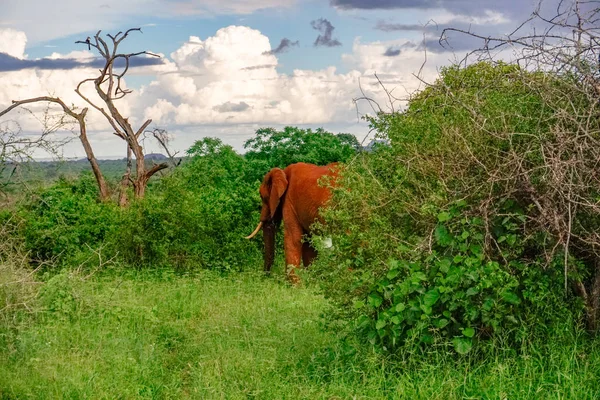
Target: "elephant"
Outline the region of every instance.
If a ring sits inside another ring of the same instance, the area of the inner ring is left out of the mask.
[[[321,166],[305,163],[296,163],[288,166],[284,169],[274,168],[266,174],[260,187],[259,191],[262,202],[262,206],[259,223],[255,230],[245,239],[252,239],[262,228],[264,244],[264,271],[269,273],[273,264],[275,251],[275,234],[282,220],[284,224],[284,245],[285,259],[288,270],[288,279],[293,283],[300,282],[294,270],[299,267],[301,259],[305,267],[311,264],[317,254],[316,250],[310,243],[302,241],[303,235],[312,235],[311,226],[319,217],[319,208],[326,204],[332,195],[328,188],[319,185],[319,179],[324,176],[331,176],[335,179],[337,172],[337,163]]]

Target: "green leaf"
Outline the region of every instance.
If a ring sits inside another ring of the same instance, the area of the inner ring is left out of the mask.
[[[443,222],[447,221],[451,219],[451,217],[450,213],[446,212],[441,212],[443,213],[438,214],[438,220],[439,222]]]
[[[470,287],[472,288],[467,289],[466,294],[467,296],[471,296],[475,295],[479,293],[479,289],[474,287]]]
[[[421,342],[427,344],[432,344],[433,342],[433,336],[430,334],[424,334],[421,338]]]
[[[447,274],[451,265],[451,261],[448,259],[446,258],[439,261],[439,269],[442,273]]]
[[[459,354],[464,355],[468,353],[472,348],[472,340],[469,338],[459,337],[457,337],[452,340],[454,348]]]
[[[435,320],[434,324],[437,328],[441,329],[448,325],[449,324],[449,320],[444,318],[439,319]]]
[[[365,302],[363,301],[355,301],[353,304],[354,309],[358,309],[362,308],[365,304]]]
[[[376,329],[379,330],[383,329],[387,324],[387,322],[383,320],[378,320],[376,324]]]
[[[431,307],[424,304],[420,306],[421,310],[427,315],[431,315],[432,313],[432,309]]]
[[[400,271],[399,269],[395,268],[396,269],[392,269],[387,273],[386,277],[391,280],[392,279],[399,275]]]
[[[490,311],[492,308],[494,304],[494,300],[492,298],[488,297],[489,298],[486,298],[482,305],[482,309],[485,311]]]
[[[417,271],[419,272],[415,272],[412,276],[414,281],[426,281],[427,279],[427,277],[425,273],[421,271]]]
[[[397,304],[395,308],[396,312],[401,312],[405,310],[406,309],[406,305],[404,303],[400,303],[398,304]]]
[[[379,295],[375,293],[371,293],[368,297],[368,300],[369,304],[376,308],[377,308],[382,304],[383,300],[383,298]]]
[[[428,291],[423,297],[423,304],[428,307],[432,307],[438,300],[440,296],[440,294],[436,287],[433,289]]]
[[[473,337],[475,333],[475,329],[471,327],[470,327],[462,330],[463,335],[469,338],[471,338]]]
[[[448,246],[452,241],[452,237],[445,226],[441,225],[438,225],[435,230],[435,234],[434,235],[436,240],[439,245],[444,246]]]
[[[502,293],[502,298],[507,302],[514,305],[518,305],[522,302],[521,301],[518,296],[514,293],[509,291],[506,291]]]

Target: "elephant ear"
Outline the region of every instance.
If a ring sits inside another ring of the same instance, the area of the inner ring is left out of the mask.
[[[279,168],[273,168],[270,173],[271,187],[269,197],[269,207],[271,214],[271,218],[273,218],[275,214],[281,198],[285,192],[288,185],[288,181],[285,174],[283,170]]]

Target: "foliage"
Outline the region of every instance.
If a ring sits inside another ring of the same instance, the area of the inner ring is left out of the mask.
[[[505,339],[522,340],[549,331],[548,327],[570,318],[562,293],[562,276],[553,270],[543,273],[544,260],[527,259],[530,244],[522,235],[519,228],[525,218],[524,214],[516,212],[494,220],[490,229],[498,247],[492,256],[486,256],[485,227],[482,218],[465,215],[464,203],[459,203],[446,212],[438,213],[438,223],[434,231],[430,252],[417,254],[408,260],[389,260],[387,274],[376,281],[365,301],[354,304],[363,314],[357,321],[373,343],[380,342],[391,348],[401,345],[406,345],[406,341],[429,344],[440,339],[453,344],[455,350],[462,355],[469,352],[477,338],[501,333]]]
[[[98,202],[97,187],[92,174],[83,174],[78,180],[69,180],[63,177],[54,185],[47,188],[41,188],[32,196],[21,204],[18,216],[23,220],[21,232],[24,239],[25,249],[34,263],[41,264],[53,261],[55,266],[72,265],[79,265],[86,262],[95,249],[111,241],[117,228],[121,212],[115,205],[111,204]]]
[[[355,319],[371,341],[391,349],[408,342],[453,344],[458,352],[470,351],[474,337],[507,337],[513,345],[528,335],[547,333],[563,320],[578,320],[583,298],[574,302],[570,291],[565,294],[565,278],[574,283],[592,274],[593,265],[578,248],[585,242],[574,239],[579,232],[598,230],[597,219],[580,205],[577,209],[565,207],[569,192],[590,205],[593,198],[591,165],[597,163],[594,146],[599,121],[587,118],[596,107],[585,98],[565,91],[573,82],[568,78],[523,71],[512,65],[478,63],[465,68],[451,67],[444,70],[435,84],[413,97],[405,113],[381,114],[369,120],[382,138],[390,140],[391,148],[381,147],[350,164],[341,176],[330,209],[325,212],[324,235],[333,237],[334,249],[324,253],[317,267],[324,290],[340,307],[342,317]],[[571,246],[565,256],[566,221],[572,215]],[[587,181],[562,180],[566,175],[562,168]],[[583,111],[581,117],[567,114],[571,108]],[[572,145],[586,151],[575,154]]]
[[[59,319],[75,318],[81,301],[76,297],[76,276],[65,269],[60,272],[51,276],[46,273],[47,280],[40,289],[38,296],[36,305],[46,311],[54,314]]]
[[[339,134],[335,135],[320,128],[313,132],[311,129],[303,129],[288,126],[281,131],[271,128],[262,128],[257,130],[255,136],[245,142],[244,146],[247,150],[245,156],[252,164],[252,168],[256,177],[260,179],[273,167],[284,168],[292,163],[303,162],[324,165],[334,162],[344,162],[354,155],[360,146],[353,134]]]
[[[223,270],[237,269],[248,263],[259,260],[261,256],[259,243],[246,241],[242,238],[250,232],[258,219],[259,200],[256,182],[246,180],[247,162],[230,147],[213,138],[206,138],[195,143],[188,151],[189,159],[171,176],[163,178],[153,189],[146,199],[131,205],[120,233],[120,241],[127,262],[137,265],[171,266],[190,268],[200,267]]]
[[[297,143],[302,143],[298,151],[292,154],[290,144],[280,135],[275,139],[265,137],[265,132],[275,130],[258,130],[256,142],[261,141],[273,154],[272,158],[262,147],[244,158],[218,139],[206,138],[191,146],[184,161],[172,174],[152,183],[147,198],[132,203],[129,207],[120,209],[112,204],[97,201],[97,189],[90,174],[85,172],[80,178],[72,179],[61,176],[56,183],[37,189],[34,195],[19,203],[19,216],[23,222],[21,232],[31,260],[39,265],[49,263],[54,266],[103,264],[107,259],[123,261],[135,266],[174,266],[180,268],[207,268],[223,270],[238,269],[240,266],[261,259],[261,245],[259,241],[246,241],[242,238],[252,231],[257,222],[260,205],[258,186],[265,172],[276,165],[267,162],[291,162],[289,157],[294,157],[294,161],[333,161],[354,153],[352,135],[335,136],[320,130],[315,133],[289,128],[284,134],[290,134]]]

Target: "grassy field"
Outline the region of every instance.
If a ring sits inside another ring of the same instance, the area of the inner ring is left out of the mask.
[[[0,327],[0,399],[90,398],[95,399],[165,398],[232,399],[381,399],[385,398],[428,399],[591,399],[600,398],[600,346],[581,337],[566,336],[551,342],[528,346],[519,354],[501,348],[485,359],[461,358],[441,352],[419,358],[419,362],[386,360],[370,349],[352,346],[341,340],[334,328],[323,324],[322,314],[327,310],[327,302],[310,288],[293,288],[275,278],[249,273],[224,277],[207,272],[184,277],[167,271],[160,273],[131,272],[88,277],[63,273],[45,283],[38,299],[39,307],[45,310],[24,318],[13,328]]]

